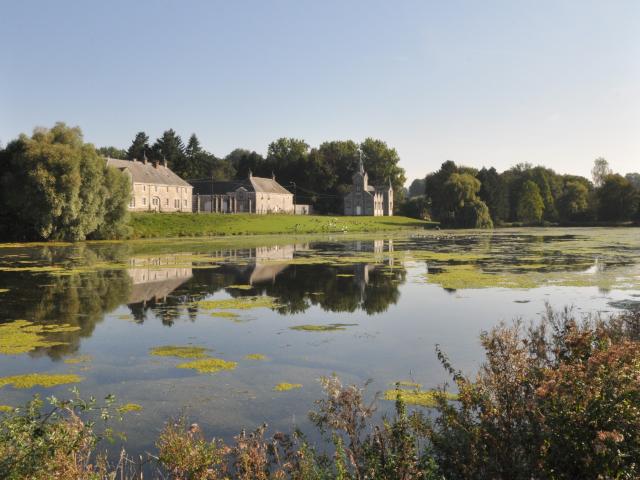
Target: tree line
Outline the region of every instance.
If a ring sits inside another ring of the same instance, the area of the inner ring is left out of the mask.
[[[290,138],[280,138],[270,143],[265,156],[251,150],[237,148],[221,159],[203,149],[197,135],[192,133],[186,144],[174,129],[168,129],[152,144],[146,132],[138,132],[126,150],[113,147],[104,147],[97,150],[103,155],[121,159],[140,160],[145,157],[153,161],[166,160],[170,168],[184,179],[210,179],[218,181],[243,180],[247,178],[250,171],[257,176],[267,177],[276,176],[277,181],[295,194],[297,203],[310,203],[318,213],[343,213],[343,197],[349,190],[361,155],[371,183],[375,185],[391,183],[394,188],[396,202],[401,202],[404,197],[405,172],[399,165],[400,158],[396,150],[381,140],[369,138],[360,143],[350,140],[327,141],[313,148],[302,139]]]
[[[429,218],[439,221],[445,227],[479,228],[490,228],[495,225],[516,224],[532,225],[549,224],[584,224],[596,222],[623,222],[640,220],[640,173],[630,173],[624,176],[613,172],[604,158],[597,158],[594,163],[591,180],[581,176],[559,174],[549,168],[522,163],[499,174],[494,167],[478,169],[457,165],[452,161],[445,161],[437,171],[429,174],[423,179],[414,180],[409,189],[409,199],[400,207],[404,214],[420,218]]]

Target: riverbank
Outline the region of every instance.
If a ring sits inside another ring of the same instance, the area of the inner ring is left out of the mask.
[[[132,213],[130,223],[133,231],[132,238],[157,238],[246,235],[281,234],[347,233],[370,232],[417,228],[433,228],[438,224],[401,216],[383,217],[313,216],[235,214],[231,215],[219,214],[180,214]]]

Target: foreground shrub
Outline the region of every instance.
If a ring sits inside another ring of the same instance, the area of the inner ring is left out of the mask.
[[[444,355],[439,352],[442,362],[450,372],[459,390],[459,404],[454,406],[441,399],[438,408],[439,414],[429,435],[438,463],[447,478],[480,479],[513,479],[552,478],[560,479],[593,478],[637,478],[640,473],[640,348],[637,335],[640,315],[627,314],[610,321],[596,319],[578,320],[568,309],[558,315],[549,309],[542,323],[525,329],[520,321],[511,326],[501,325],[480,336],[487,358],[475,379],[469,379],[453,369]]]

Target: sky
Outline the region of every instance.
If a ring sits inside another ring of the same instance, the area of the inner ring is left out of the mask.
[[[500,171],[522,162],[545,165],[559,172],[589,176],[594,158],[604,156],[616,172],[640,171],[640,0],[601,0],[486,0],[482,1],[374,0],[203,0],[69,1],[0,0],[0,141],[3,145],[23,132],[60,121],[81,127],[87,140],[98,146],[128,147],[137,131],[145,131],[153,140],[172,127],[185,139],[195,131],[205,148],[220,157],[241,146],[265,154],[269,143],[282,136],[304,139],[313,147],[326,140],[380,138],[398,151],[409,181],[435,170],[447,159],[472,167],[494,166]]]

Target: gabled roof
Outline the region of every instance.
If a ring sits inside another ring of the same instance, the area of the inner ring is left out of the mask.
[[[138,183],[153,184],[175,186],[191,187],[192,186],[168,168],[159,163],[145,163],[137,161],[123,160],[107,158],[107,165],[118,169],[122,171],[127,170],[131,175],[133,182]]]
[[[261,177],[252,176],[248,178],[252,185],[255,192],[263,193],[292,194],[283,187],[274,179]]]
[[[286,194],[293,195],[272,178],[268,178],[252,176],[245,180],[229,181],[213,181],[206,179],[188,180],[194,188],[194,194],[205,195],[216,194],[214,195],[226,194],[234,192],[240,188],[243,188],[250,192],[261,193]]]

